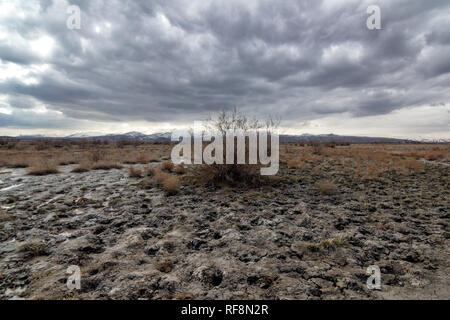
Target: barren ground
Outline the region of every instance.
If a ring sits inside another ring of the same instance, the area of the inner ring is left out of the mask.
[[[278,183],[254,188],[203,187],[185,184],[177,195],[170,196],[156,187],[143,188],[139,179],[129,177],[128,168],[71,173],[75,165],[60,166],[60,173],[43,176],[27,176],[27,169],[0,168],[0,298],[51,299],[314,299],[450,299],[449,202],[449,170],[447,161],[423,161],[423,170],[402,175],[389,172],[380,173],[370,179],[351,179],[322,159],[319,172],[308,167],[299,169],[282,164]],[[381,269],[382,290],[371,291],[366,288],[366,270],[369,265],[378,265]],[[81,266],[82,290],[69,291],[66,286],[69,265]],[[333,178],[338,188],[332,192],[321,192],[315,182]]]

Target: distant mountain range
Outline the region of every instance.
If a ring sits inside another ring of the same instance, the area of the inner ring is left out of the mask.
[[[331,134],[311,135],[313,134],[303,134],[299,135],[280,135],[280,142],[327,142],[350,143],[400,143],[423,142],[446,143],[450,142],[450,139],[438,139],[434,140],[430,139],[402,139],[378,137],[345,136]],[[23,135],[16,138],[21,139],[43,139],[47,138],[68,139],[92,139],[112,141],[129,140],[133,140],[153,142],[168,142],[171,138],[171,132],[165,132],[150,134],[146,134],[135,131],[125,133],[123,134],[101,134],[97,132],[91,132],[77,133],[64,137],[55,137],[39,135]]]

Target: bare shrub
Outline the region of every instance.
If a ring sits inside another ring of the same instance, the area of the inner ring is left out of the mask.
[[[269,117],[264,123],[256,119],[250,119],[244,115],[240,114],[236,109],[230,112],[223,111],[215,118],[209,118],[206,122],[206,130],[218,132],[222,136],[223,144],[223,164],[214,164],[197,166],[194,171],[197,182],[212,185],[218,185],[222,184],[229,185],[236,185],[240,184],[251,185],[261,185],[265,177],[261,176],[260,171],[261,165],[259,164],[237,164],[237,138],[234,142],[234,164],[226,164],[227,145],[226,140],[226,134],[240,132],[247,133],[251,131],[265,130],[269,136],[279,126],[280,120],[274,117]],[[245,155],[246,163],[249,158],[249,149],[248,140],[246,137],[245,150]],[[269,144],[268,146],[268,152],[271,152]]]

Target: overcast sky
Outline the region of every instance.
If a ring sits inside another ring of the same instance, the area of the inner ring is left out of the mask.
[[[129,0],[0,0],[0,135],[13,135],[41,133],[63,135],[79,132],[117,133],[131,131],[154,132],[192,125],[193,120],[200,120],[220,110],[238,107],[243,113],[263,118],[269,114],[281,115],[285,133],[325,133],[400,137],[450,138],[450,0],[444,0],[323,0],[260,0],[223,0],[219,1],[197,0]],[[381,30],[370,30],[366,27],[367,7],[373,3],[381,8]],[[69,15],[66,8],[73,3],[81,8],[81,29],[69,30],[66,25]]]

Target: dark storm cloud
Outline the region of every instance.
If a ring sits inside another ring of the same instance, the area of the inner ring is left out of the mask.
[[[46,64],[45,71],[32,74],[38,81],[30,84],[13,77],[7,77],[0,82],[0,93],[9,97],[10,106],[16,109],[29,109],[31,101],[37,101],[72,118],[113,121],[147,120],[152,121],[188,121],[201,118],[207,113],[236,106],[251,113],[266,114],[280,113],[282,118],[305,120],[336,113],[348,113],[354,116],[385,114],[397,109],[440,101],[449,103],[450,54],[449,1],[328,1],[129,1],[71,1],[81,7],[81,30],[67,30],[66,25],[68,3],[61,1],[41,0],[37,1],[22,1],[15,16],[2,17],[2,32],[13,36],[10,41],[0,43],[0,59],[3,64],[13,64],[26,70],[32,65]],[[366,9],[369,4],[378,4],[381,8],[383,30],[371,31],[366,28]],[[31,50],[28,45],[46,35],[54,40],[53,48],[47,56]],[[2,116],[0,126],[13,119]],[[14,122],[20,124],[18,112]],[[17,18],[23,12],[28,18]]]
[[[17,110],[11,114],[6,114],[0,113],[0,127],[22,129],[37,128],[60,129],[64,129],[69,128],[75,129],[79,126],[81,121],[75,121],[68,119],[61,115],[57,113],[53,112],[42,114],[25,112],[21,110]]]

